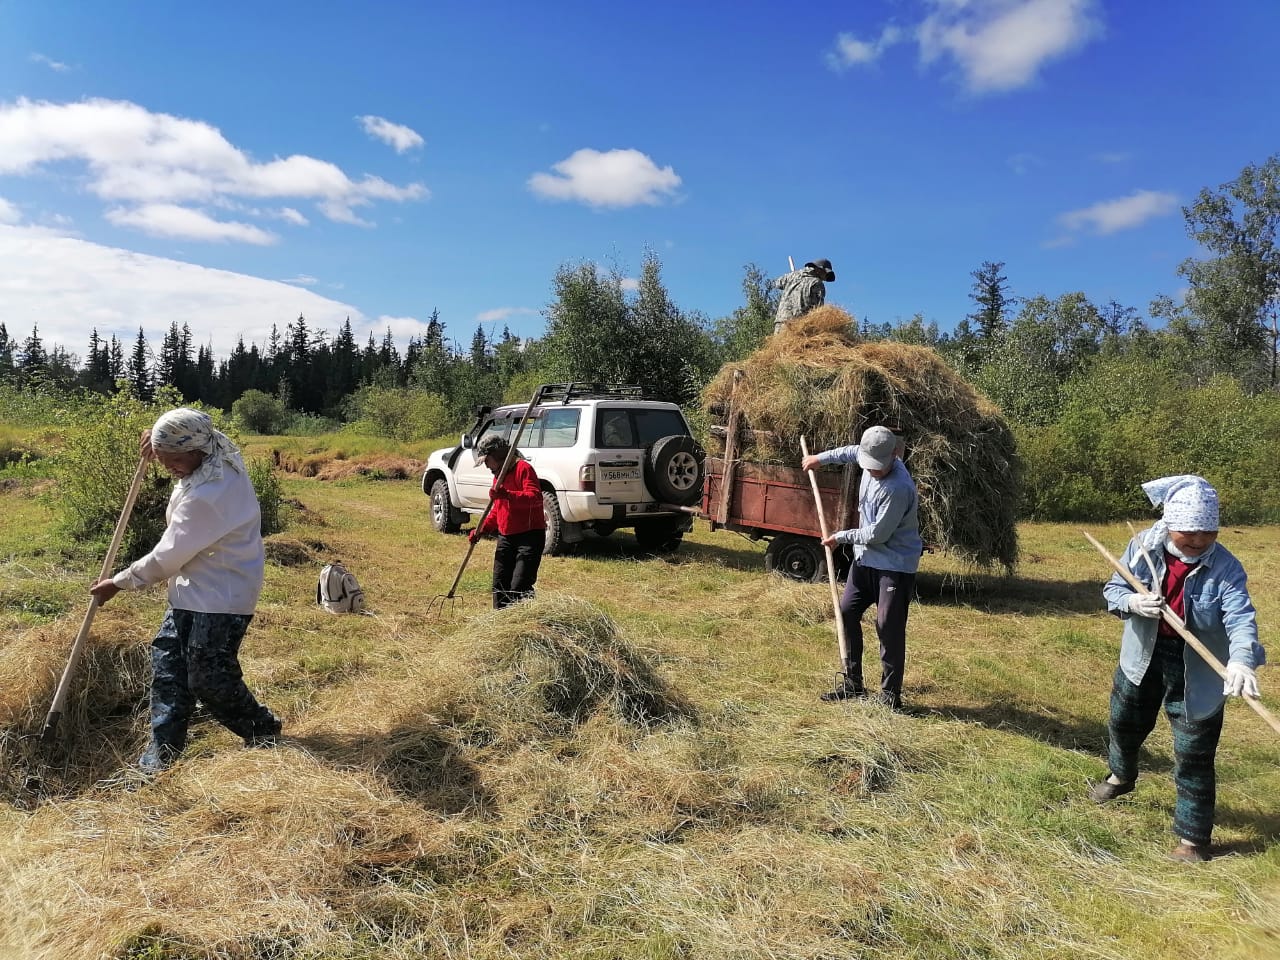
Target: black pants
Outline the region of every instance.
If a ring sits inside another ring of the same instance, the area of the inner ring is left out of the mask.
[[[500,609],[532,596],[545,544],[545,530],[539,529],[519,534],[499,535],[494,560],[492,586],[494,609]]]
[[[909,604],[913,593],[915,574],[875,569],[855,563],[849,573],[840,604],[848,648],[848,661],[846,665],[846,680],[849,684],[862,686],[863,633],[861,623],[862,614],[872,605],[876,606],[876,630],[879,641],[882,666],[881,690],[898,698],[901,693],[905,662],[906,628]]]

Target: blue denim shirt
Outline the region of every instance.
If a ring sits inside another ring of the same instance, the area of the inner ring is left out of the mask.
[[[1247,589],[1247,578],[1241,563],[1222,545],[1215,542],[1188,574],[1184,584],[1184,618],[1187,627],[1223,664],[1233,661],[1255,668],[1266,663],[1265,651],[1258,641],[1256,613]],[[1122,611],[1123,597],[1134,592],[1118,573],[1113,574],[1102,590],[1109,610],[1124,620],[1119,666],[1131,682],[1139,685],[1151,661],[1159,621]],[[1213,715],[1223,706],[1223,681],[1188,644],[1184,651],[1186,708],[1189,719],[1199,720]],[[1133,573],[1136,579],[1159,592],[1166,570],[1164,548],[1151,551],[1156,570],[1150,570],[1136,542],[1131,540],[1121,560]]]
[[[895,460],[889,474],[880,479],[872,477],[869,471],[862,470],[859,492],[859,525],[857,529],[838,531],[834,536],[838,542],[853,545],[856,559],[860,565],[880,570],[915,573],[918,569],[923,547],[918,520],[918,496],[914,482],[901,460]],[[859,446],[851,445],[825,451],[817,455],[819,462],[825,465],[856,462]]]

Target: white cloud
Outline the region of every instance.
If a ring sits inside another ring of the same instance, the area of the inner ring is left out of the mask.
[[[275,215],[281,219],[295,225],[304,226],[309,224],[308,219],[298,211],[292,208],[286,207],[277,211]]]
[[[22,218],[20,211],[14,204],[0,196],[0,224],[16,224],[20,222]]]
[[[1015,174],[1023,176],[1029,173],[1036,167],[1042,165],[1044,161],[1038,156],[1034,154],[1026,152],[1020,152],[1012,156],[1007,160],[1008,164]]]
[[[1101,235],[1105,235],[1136,227],[1153,218],[1170,214],[1177,209],[1178,203],[1175,194],[1139,189],[1129,196],[1096,203],[1090,206],[1062,214],[1057,220],[1068,231],[1088,231]]]
[[[671,166],[659,168],[648,156],[635,149],[618,149],[602,152],[584,147],[553,166],[554,173],[539,172],[529,178],[528,187],[536,194],[550,199],[576,201],[599,207],[627,207],[641,204],[656,205],[673,195],[682,182]]]
[[[0,176],[46,175],[65,162],[81,162],[87,171],[86,188],[106,202],[140,206],[134,217],[116,214],[117,221],[145,225],[155,221],[144,206],[216,203],[236,198],[297,199],[313,201],[324,214],[334,221],[364,224],[354,210],[380,200],[400,203],[430,196],[421,182],[398,186],[372,175],[354,181],[335,164],[308,156],[294,155],[258,163],[227,141],[216,128],[207,123],[151,112],[131,102],[96,99],[64,104],[23,100],[0,104]],[[261,242],[265,231],[241,230],[238,236],[229,231],[213,232],[218,238]]]
[[[1116,151],[1104,152],[1095,155],[1095,159],[1102,164],[1115,165],[1126,163],[1132,158],[1128,152]]]
[[[216,356],[226,356],[240,336],[263,347],[274,322],[281,330],[301,313],[312,329],[336,332],[349,316],[359,343],[375,328],[358,309],[292,285],[104,246],[37,228],[0,226],[0,303],[4,303],[6,325],[12,334],[24,336],[37,322],[46,344],[59,343],[73,353],[82,354],[92,328],[97,327],[100,336],[116,335],[128,349],[140,326],[155,349],[174,320],[188,323],[200,344],[210,344]]]
[[[315,285],[319,280],[312,276],[306,275],[299,275],[292,278],[282,280],[279,282],[296,285],[309,286]]]
[[[1100,22],[1093,16],[1097,0],[931,0],[935,10],[920,24],[917,35],[922,61],[927,64],[948,57],[959,67],[968,91],[979,94],[1014,90],[1032,82],[1046,63],[1078,49],[1102,32]]]
[[[636,278],[624,277],[620,282],[620,286],[623,291],[631,292],[635,292],[639,290],[639,280]]]
[[[891,24],[884,26],[878,39],[870,41],[863,41],[848,33],[837,34],[833,50],[824,55],[829,67],[837,72],[846,70],[853,66],[874,63],[890,47],[905,39],[905,35],[901,28]]]
[[[539,314],[538,310],[525,307],[502,307],[480,312],[476,317],[476,321],[481,324],[508,320],[513,317]]]
[[[406,126],[394,123],[384,118],[370,115],[364,115],[356,118],[367,134],[393,147],[397,153],[404,153],[411,149],[423,147],[424,143],[423,137],[412,129]]]
[[[57,72],[64,72],[71,69],[69,65],[55,60],[39,52],[34,52],[29,57],[30,61],[43,64]]]
[[[106,219],[116,225],[136,227],[149,235],[207,241],[236,241],[260,245],[270,245],[279,241],[277,236],[250,224],[231,221],[219,221],[200,211],[171,204],[148,204],[133,208],[112,208],[105,213]]]

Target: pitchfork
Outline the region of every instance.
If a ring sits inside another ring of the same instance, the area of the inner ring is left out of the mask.
[[[435,619],[451,619],[455,616],[463,598],[456,596],[457,588],[476,546],[476,541],[472,539],[450,589],[447,594],[434,596],[428,603],[427,614]],[[507,455],[494,481],[494,487],[500,485],[514,461],[518,443],[535,406],[540,402],[544,387],[539,386],[518,425],[516,433],[509,446]],[[494,503],[492,497],[475,524],[475,531],[481,530],[492,508]]]

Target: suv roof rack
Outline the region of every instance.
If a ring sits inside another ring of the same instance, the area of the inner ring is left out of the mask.
[[[577,399],[649,399],[643,387],[638,385],[608,384],[589,382],[570,382],[564,383],[546,384],[542,386],[541,402],[550,402],[559,401],[566,404]]]

